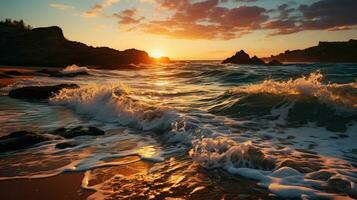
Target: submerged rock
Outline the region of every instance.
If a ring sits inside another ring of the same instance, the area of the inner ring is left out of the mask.
[[[50,98],[59,93],[60,90],[65,89],[72,89],[79,88],[79,86],[75,84],[59,84],[61,85],[49,86],[37,86],[25,87],[12,90],[9,92],[8,96],[13,98],[26,99],[41,100],[45,100]]]
[[[82,76],[91,75],[88,72],[84,71],[75,72],[71,73],[62,73],[61,71],[57,70],[51,70],[43,69],[36,72],[43,74],[46,74],[52,77],[71,77]]]
[[[334,190],[340,192],[348,193],[350,192],[352,187],[350,182],[341,178],[337,177],[331,177],[327,182],[329,187]]]
[[[6,79],[11,78],[13,77],[6,74],[0,73],[0,79]]]
[[[50,137],[46,136],[46,135],[25,131],[17,131],[19,132],[14,132],[8,135],[1,137],[0,138],[0,153],[6,152],[9,151],[13,151],[22,149],[27,148],[39,143],[50,140]]]
[[[63,128],[56,129],[52,134],[61,136],[65,138],[72,138],[80,136],[97,136],[104,135],[105,133],[104,131],[98,128],[94,127],[85,127],[79,126],[71,129]]]
[[[59,143],[55,145],[55,148],[60,149],[62,149],[71,148],[75,146],[73,143],[69,142],[61,142],[63,143]]]
[[[24,74],[20,72],[15,70],[10,70],[12,71],[8,71],[4,72],[4,74],[18,76],[22,75]]]

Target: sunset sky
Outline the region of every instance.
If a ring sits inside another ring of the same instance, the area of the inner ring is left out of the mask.
[[[108,46],[120,50],[135,48],[147,51],[151,55],[161,54],[174,59],[222,59],[231,55],[242,48],[252,55],[265,56],[279,53],[288,49],[297,49],[316,45],[318,41],[329,41],[357,39],[357,0],[70,0],[0,0],[0,18],[22,19],[33,27],[57,25],[63,29],[65,35],[68,39],[78,41],[95,46]]]

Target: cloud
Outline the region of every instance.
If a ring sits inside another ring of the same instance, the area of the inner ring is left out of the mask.
[[[305,19],[302,22],[302,26],[306,29],[314,30],[325,29],[335,29],[339,27],[348,27],[357,25],[357,0],[322,0],[311,5],[301,5],[299,8]]]
[[[75,8],[74,7],[70,5],[57,3],[50,3],[49,5],[50,7],[65,11],[71,10]]]
[[[277,9],[280,13],[279,17],[264,24],[264,28],[271,29],[275,30],[272,35],[290,34],[307,30],[321,30],[334,31],[349,30],[354,28],[357,24],[357,0],[321,0],[310,5],[299,5],[297,9],[288,8],[286,4],[281,6]],[[296,13],[294,14],[291,16],[292,13]]]
[[[102,2],[94,5],[91,9],[87,10],[84,14],[85,17],[95,17],[99,15],[100,14],[102,14],[102,11],[106,8],[112,6],[114,4],[119,2],[121,0],[103,0]]]
[[[220,0],[206,0],[192,3],[190,0],[160,0],[158,8],[162,10],[167,10],[174,13],[170,16],[161,20],[152,20],[143,25],[143,31],[148,33],[164,35],[175,38],[196,39],[230,39],[239,37],[252,31],[260,28],[260,24],[266,21],[269,17],[265,15],[266,9],[261,7],[253,6],[243,6],[235,8],[219,7]]]
[[[122,11],[118,13],[113,14],[113,16],[119,19],[118,23],[124,25],[133,24],[137,24],[141,22],[141,21],[145,19],[144,17],[136,17],[137,13],[138,13],[137,9],[133,8],[134,9],[127,9]]]
[[[128,31],[134,30],[146,33],[166,36],[168,37],[184,39],[204,39],[209,40],[213,39],[226,40],[238,38],[258,30],[268,30],[271,36],[291,34],[307,30],[316,30],[339,31],[353,29],[357,27],[357,0],[315,0],[310,4],[300,4],[295,1],[288,1],[272,9],[267,9],[262,6],[266,4],[260,4],[261,0],[138,0],[142,3],[153,3],[155,7],[154,11],[155,15],[148,16],[139,12],[140,10],[136,8],[127,9],[113,14],[104,14],[104,9],[111,6],[120,0],[102,0],[102,2],[95,5],[83,14],[88,17],[98,16],[111,17],[116,19],[121,28],[128,27]],[[227,7],[233,5],[226,2],[235,2],[235,7]],[[237,2],[246,2],[240,6]]]

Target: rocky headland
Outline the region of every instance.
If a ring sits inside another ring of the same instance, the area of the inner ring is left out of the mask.
[[[267,62],[271,61],[276,60],[280,62],[312,62],[329,63],[327,62],[334,63],[357,63],[357,40],[351,40],[343,42],[321,42],[316,46],[315,46],[300,50],[288,50],[283,53],[277,55],[273,55],[269,57],[263,58],[262,59]]]
[[[27,66],[56,67],[65,67],[69,65],[75,64],[79,66],[93,66],[103,68],[116,69],[123,68],[142,63],[147,64],[155,62],[156,61],[152,58],[144,51],[132,49],[121,51],[106,47],[93,47],[79,42],[71,41],[66,39],[61,28],[56,26],[37,28],[31,28],[27,26],[21,26],[13,22],[0,22],[0,65]]]
[[[243,50],[241,50],[238,52],[233,56],[224,60],[222,63],[225,64],[229,63],[233,64],[237,64],[254,65],[281,65],[283,64],[276,60],[269,61],[271,62],[266,63],[261,59],[256,56],[251,57]]]

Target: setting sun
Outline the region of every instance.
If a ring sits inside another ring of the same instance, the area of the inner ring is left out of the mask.
[[[154,52],[153,54],[152,52],[152,57],[155,58],[159,58],[163,57],[163,53],[159,52]]]

